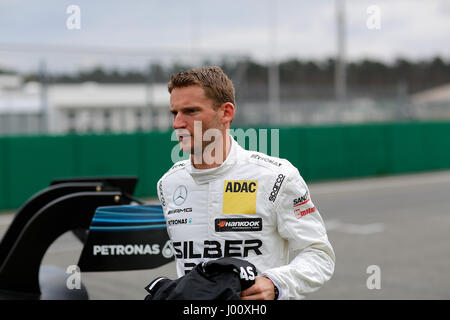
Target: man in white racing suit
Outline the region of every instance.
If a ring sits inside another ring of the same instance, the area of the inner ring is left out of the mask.
[[[245,150],[228,134],[229,126],[234,116],[234,88],[228,78],[219,67],[207,67],[182,72],[172,77],[168,87],[171,97],[171,111],[174,117],[174,125],[182,150],[191,153],[190,159],[178,162],[158,181],[157,188],[159,199],[162,205],[175,256],[178,276],[182,276],[200,262],[221,257],[234,257],[246,260],[254,264],[258,272],[254,285],[242,292],[241,299],[302,299],[309,293],[316,291],[333,275],[335,263],[335,255],[327,236],[322,218],[313,203],[307,186],[297,169],[287,160],[269,156],[258,152]],[[214,143],[201,140],[201,148],[194,146],[200,135],[204,136],[208,129],[214,129],[224,135],[215,137]],[[204,152],[211,145],[217,146],[209,157]],[[255,277],[252,271],[240,270],[250,278]],[[200,131],[194,126],[199,123],[203,126]],[[222,151],[221,157],[216,157]],[[289,252],[294,256],[289,258]]]

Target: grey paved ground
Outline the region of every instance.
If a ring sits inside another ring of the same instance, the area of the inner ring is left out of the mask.
[[[324,218],[328,231],[329,238],[336,252],[337,262],[335,273],[330,282],[317,292],[310,295],[308,299],[450,299],[450,171],[431,173],[309,184],[313,200]],[[82,280],[88,289],[91,299],[142,299],[145,295],[143,288],[148,282],[157,276],[164,275],[175,279],[174,262],[157,269],[140,271],[96,273],[82,273]],[[58,239],[48,251],[43,261],[43,265],[55,265],[65,268],[69,265],[77,263],[82,246],[71,234],[67,233]],[[368,289],[367,280],[372,274],[367,274],[367,268],[374,265],[380,268],[380,289]],[[4,232],[12,218],[11,214],[0,215],[0,236]]]

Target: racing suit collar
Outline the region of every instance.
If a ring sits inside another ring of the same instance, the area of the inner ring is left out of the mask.
[[[231,146],[230,151],[224,162],[218,167],[209,169],[196,169],[192,164],[192,160],[189,161],[186,167],[187,172],[189,173],[197,184],[201,184],[210,182],[223,175],[227,173],[237,162],[239,154],[239,148],[243,148],[232,138],[230,134],[228,137],[231,142]]]

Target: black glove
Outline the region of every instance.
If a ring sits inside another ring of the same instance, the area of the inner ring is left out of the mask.
[[[257,274],[257,271],[255,266],[247,261],[235,258],[226,257],[215,260],[212,260],[202,263],[202,268],[206,273],[211,274],[218,272],[232,272],[236,273],[239,277],[241,285],[241,290],[244,290],[252,286],[255,282],[255,278]]]
[[[197,265],[186,275],[176,280],[171,280],[164,277],[159,277],[154,280],[145,288],[149,293],[144,300],[239,300],[241,291],[246,289],[254,284],[257,273],[256,267],[247,261],[234,258],[220,258],[220,259],[204,262]]]

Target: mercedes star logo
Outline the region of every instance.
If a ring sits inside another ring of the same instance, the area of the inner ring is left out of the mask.
[[[182,205],[185,201],[187,197],[187,188],[184,186],[182,185],[177,187],[174,193],[173,198],[174,203],[178,206]]]

